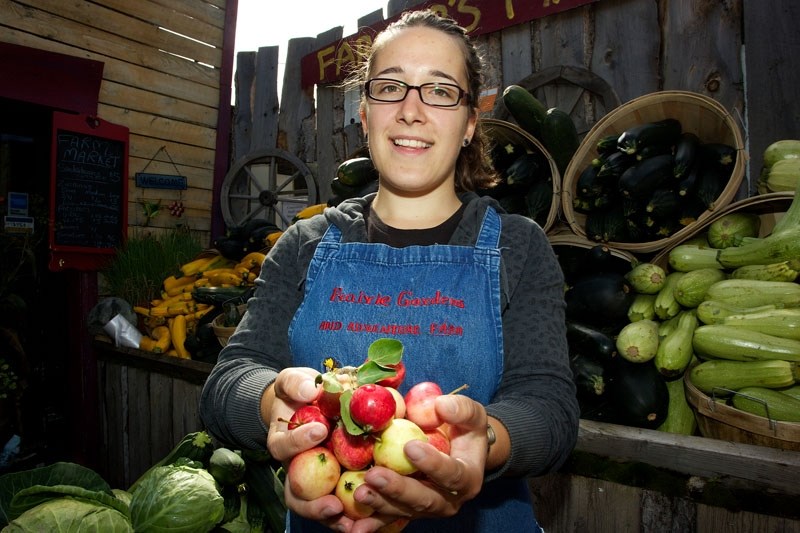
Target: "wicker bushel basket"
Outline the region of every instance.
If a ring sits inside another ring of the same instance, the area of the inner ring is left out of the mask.
[[[229,337],[236,331],[236,326],[224,326],[222,325],[225,318],[225,313],[223,312],[214,318],[211,323],[214,333],[222,347],[227,346]],[[240,304],[237,309],[240,315],[244,314],[248,305],[244,304]]]
[[[729,182],[711,208],[702,213],[695,222],[680,229],[668,237],[648,242],[608,242],[609,247],[643,253],[655,252],[677,241],[682,241],[693,229],[692,225],[701,223],[716,211],[730,203],[736,197],[744,175],[746,159],[742,134],[735,120],[721,104],[701,94],[681,91],[662,91],[638,97],[613,110],[598,121],[586,135],[567,168],[562,183],[562,210],[565,220],[577,235],[587,237],[585,228],[586,216],[574,210],[573,204],[578,179],[583,170],[597,157],[596,146],[600,139],[609,135],[618,135],[633,126],[671,118],[679,120],[684,131],[694,133],[704,143],[722,143],[735,147],[737,155]]]
[[[490,143],[497,144],[510,142],[519,145],[525,146],[528,153],[540,153],[545,156],[549,165],[552,178],[552,199],[547,217],[541,228],[546,232],[550,230],[558,217],[561,203],[560,198],[561,176],[553,158],[538,140],[515,124],[503,120],[488,118],[480,118],[481,125]]]
[[[745,412],[728,405],[720,399],[708,396],[693,385],[686,374],[684,382],[687,399],[694,410],[700,434],[706,437],[735,442],[765,446],[787,450],[800,451],[800,423],[777,421]]]

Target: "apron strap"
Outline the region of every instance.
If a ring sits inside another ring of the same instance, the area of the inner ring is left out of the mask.
[[[476,244],[476,248],[496,250],[499,246],[501,229],[501,220],[499,215],[493,207],[487,207]]]

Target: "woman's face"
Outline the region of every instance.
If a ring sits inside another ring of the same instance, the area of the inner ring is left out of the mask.
[[[361,112],[362,126],[368,135],[370,154],[381,176],[381,187],[402,195],[415,196],[425,194],[443,187],[454,189],[455,164],[464,140],[472,138],[477,118],[475,110],[468,105],[466,96],[458,106],[446,108],[434,107],[423,103],[417,90],[410,89],[404,100],[399,102],[380,102],[368,98]],[[402,29],[386,39],[373,57],[368,79],[391,78],[412,86],[435,82],[454,84],[466,91],[468,87],[464,54],[458,40],[438,30],[420,27]]]

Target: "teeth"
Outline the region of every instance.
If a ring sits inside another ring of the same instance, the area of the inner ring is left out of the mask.
[[[421,141],[408,139],[394,139],[395,146],[396,145],[407,147],[418,148],[426,148],[430,147],[430,144]]]

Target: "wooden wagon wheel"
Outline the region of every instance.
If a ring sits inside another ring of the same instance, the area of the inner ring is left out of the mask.
[[[580,135],[585,135],[594,123],[621,103],[614,89],[600,76],[582,67],[566,66],[553,66],[529,75],[516,83],[536,96],[547,108],[557,107],[571,116]],[[498,98],[493,111],[494,118],[511,121],[509,113],[502,102],[502,98]]]
[[[225,223],[230,227],[241,225],[252,219],[261,218],[271,221],[283,230],[290,225],[294,214],[306,206],[316,204],[318,195],[317,186],[312,173],[307,165],[293,154],[277,149],[262,149],[249,154],[236,161],[224,178],[221,189],[221,209]]]

